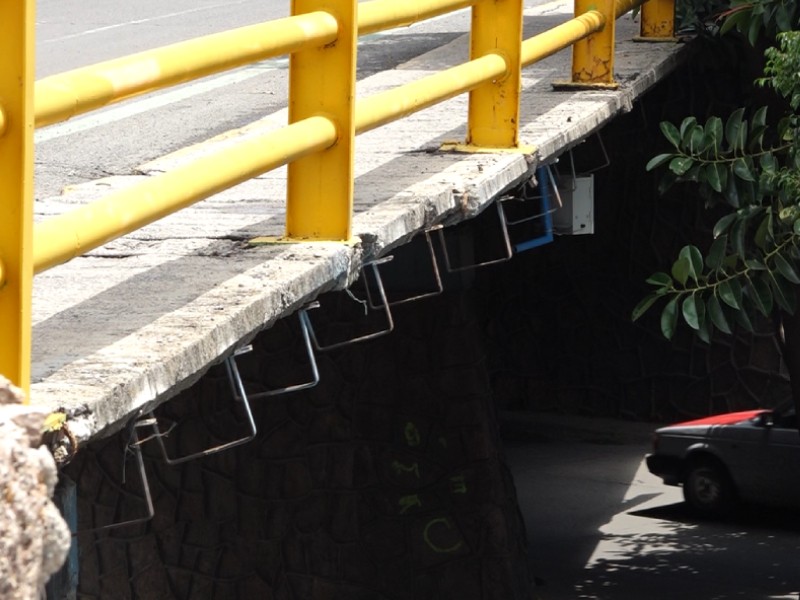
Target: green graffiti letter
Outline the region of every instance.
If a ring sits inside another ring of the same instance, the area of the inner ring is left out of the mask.
[[[444,525],[448,530],[452,530],[454,528],[449,518],[442,517],[436,518],[428,522],[423,531],[423,538],[426,544],[436,553],[450,553],[457,552],[462,546],[464,542],[460,541],[448,547],[441,547],[435,544],[430,538],[430,531],[435,525],[440,524]]]
[[[450,477],[450,489],[451,493],[456,494],[466,494],[468,490],[465,480],[465,477],[462,475]]]
[[[419,431],[413,422],[408,422],[405,427],[404,432],[407,444],[412,447],[420,446],[421,441],[421,437]]]
[[[411,463],[411,465],[407,466],[398,461],[394,461],[391,466],[394,470],[396,475],[400,475],[404,473],[413,473],[418,480],[420,478],[419,467],[418,463],[416,462]]]
[[[414,494],[401,497],[398,502],[400,506],[400,515],[404,514],[412,508],[417,507],[422,508],[422,503],[418,495]]]

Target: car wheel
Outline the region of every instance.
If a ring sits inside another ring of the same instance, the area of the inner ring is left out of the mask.
[[[692,464],[688,469],[683,484],[684,498],[691,509],[699,514],[705,515],[720,514],[730,509],[734,502],[735,493],[733,485],[727,473],[721,465],[713,462],[706,461]]]

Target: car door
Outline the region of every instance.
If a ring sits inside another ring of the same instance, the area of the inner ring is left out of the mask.
[[[782,417],[776,418],[774,424],[768,428],[764,458],[764,474],[771,479],[767,483],[767,488],[773,490],[775,501],[781,504],[800,506],[800,435],[796,416],[793,413]]]
[[[796,418],[792,414],[773,419],[754,420],[730,426],[715,428],[710,441],[727,467],[743,500],[773,504],[800,506],[800,436]]]

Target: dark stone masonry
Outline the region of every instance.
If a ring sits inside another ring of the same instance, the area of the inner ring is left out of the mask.
[[[480,326],[470,294],[447,294],[426,302],[426,310],[398,307],[395,311],[396,331],[379,339],[320,354],[321,384],[309,391],[252,401],[259,434],[256,440],[223,453],[172,467],[164,463],[153,440],[142,445],[156,513],[152,522],[107,532],[81,534],[81,598],[227,598],[380,600],[530,598],[530,586],[524,560],[526,543],[512,480],[503,460]],[[232,432],[247,430],[242,411],[232,403],[227,379],[220,369],[157,412],[161,424],[177,423],[166,444],[175,457],[229,440]],[[128,463],[125,487],[119,483],[123,455],[119,436],[83,451],[67,471],[80,483],[79,515],[84,527],[131,519],[144,511],[133,464]],[[257,338],[253,352],[237,359],[248,389],[254,392],[303,380],[304,352],[299,333],[290,319]]]

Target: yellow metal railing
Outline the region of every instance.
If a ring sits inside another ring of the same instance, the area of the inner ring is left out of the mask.
[[[458,95],[470,92],[466,146],[488,149],[519,149],[518,133],[521,68],[573,45],[572,84],[613,86],[614,22],[620,15],[642,4],[643,0],[576,0],[576,18],[527,40],[522,39],[523,0],[376,0],[359,4],[357,0],[293,0],[291,17],[198,38],[33,81],[34,0],[0,0],[0,21],[7,25],[0,39],[0,289],[0,372],[27,391],[30,376],[31,294],[33,274],[58,265],[213,194],[282,165],[288,165],[286,239],[348,240],[351,236],[354,136]],[[58,122],[131,97],[286,53],[290,55],[289,124],[284,128],[215,153],[84,206],[33,225],[32,215],[33,129]],[[472,9],[470,61],[369,98],[355,100],[355,76],[358,36],[406,25],[468,7]],[[673,39],[675,0],[649,0],[642,8],[641,37],[653,40]]]

